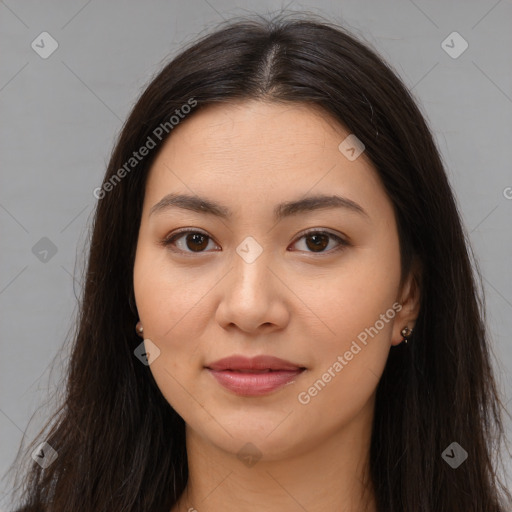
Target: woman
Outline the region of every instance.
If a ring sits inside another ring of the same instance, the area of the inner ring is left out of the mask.
[[[498,479],[492,456],[502,436],[501,407],[492,371],[485,325],[459,214],[441,161],[426,122],[402,82],[374,52],[340,28],[315,19],[280,19],[232,22],[193,44],[169,63],[147,87],[127,120],[112,155],[102,186],[93,192],[98,199],[80,318],[69,370],[66,400],[47,433],[31,446],[34,462],[25,482],[22,510],[69,511],[351,511],[506,511],[505,498],[511,498]]]

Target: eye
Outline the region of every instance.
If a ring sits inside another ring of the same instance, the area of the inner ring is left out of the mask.
[[[200,231],[194,230],[184,229],[170,235],[161,241],[161,245],[171,248],[174,252],[190,253],[199,253],[206,252],[205,250],[209,245],[209,241],[213,241],[209,235]],[[306,241],[304,251],[309,252],[317,253],[334,252],[340,250],[350,245],[347,241],[332,233],[321,230],[309,230],[301,235],[295,243],[304,238]],[[325,250],[329,245],[332,239],[337,243],[336,247]],[[178,247],[177,251],[174,247]]]
[[[178,249],[177,251],[171,247],[172,250],[176,252],[195,253],[199,253],[204,252],[204,248],[208,247],[208,240],[212,239],[203,232],[195,230],[188,230],[184,229],[175,233],[161,241],[161,244],[166,247],[177,245]],[[186,240],[181,241],[182,238]]]
[[[304,238],[305,240],[305,244],[306,249],[313,249],[309,252],[318,253],[330,253],[344,249],[349,243],[340,237],[332,233],[321,230],[309,230],[302,234],[297,241],[299,241]],[[326,251],[325,249],[329,246],[330,240],[328,239],[334,240],[338,245]]]

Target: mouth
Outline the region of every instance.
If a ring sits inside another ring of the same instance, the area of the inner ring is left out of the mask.
[[[261,355],[251,358],[239,355],[233,355],[205,365],[205,368],[216,371],[230,371],[242,373],[263,373],[283,371],[294,371],[307,369],[305,366],[272,356],[266,355]]]
[[[225,370],[212,370],[211,368],[207,368],[207,370],[218,371],[226,372],[239,373],[247,373],[255,375],[257,374],[264,373],[288,372],[295,372],[296,370],[285,370],[281,369],[277,370],[270,370],[272,369],[268,368],[265,370],[234,370],[230,368],[226,368]],[[305,370],[307,368],[297,368],[297,370]]]
[[[256,372],[251,371],[247,372],[227,370],[206,370],[211,374],[217,383],[234,394],[245,397],[255,397],[267,395],[289,385],[293,384],[296,380],[306,369],[290,370],[260,371]]]
[[[204,367],[214,378],[223,387],[237,395],[248,397],[253,396],[260,396],[268,394],[293,383],[307,368],[303,366],[271,356],[260,356],[250,359],[240,356],[231,356],[210,364]]]

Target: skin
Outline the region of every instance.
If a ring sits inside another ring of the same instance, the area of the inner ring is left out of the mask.
[[[413,326],[419,310],[419,284],[412,271],[401,288],[399,241],[393,208],[375,169],[364,153],[352,162],[337,149],[349,132],[326,114],[305,105],[248,101],[207,107],[191,116],[175,128],[152,166],[147,182],[134,267],[135,298],[145,337],[161,350],[149,367],[164,397],[185,421],[189,475],[187,488],[172,511],[224,512],[239,511],[376,511],[372,487],[363,492],[368,473],[369,450],[376,388],[392,346],[402,342],[401,328]],[[203,366],[231,354],[271,354],[308,368],[293,382],[263,397],[239,397],[220,385]],[[368,218],[348,209],[330,208],[296,214],[276,222],[273,217],[274,205],[316,194],[338,194],[358,203],[368,213]],[[350,347],[359,334],[374,324],[396,303],[402,307],[361,349],[307,404],[299,403],[298,394],[308,390]],[[219,203],[231,209],[234,217],[227,219],[175,207],[149,215],[151,208],[170,192],[197,195]],[[303,231],[314,227],[339,236],[351,244],[336,252],[337,239],[324,238],[319,250]],[[249,264],[235,250],[250,235],[262,247],[262,254]],[[180,228],[196,229],[211,238],[196,240],[185,234],[166,247],[159,242]],[[236,456],[248,442],[255,446],[262,457],[250,468]]]

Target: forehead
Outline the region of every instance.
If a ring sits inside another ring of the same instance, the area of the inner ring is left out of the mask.
[[[293,103],[282,104],[250,100],[242,102],[210,105],[199,110],[176,126],[162,148],[150,171],[145,196],[154,203],[170,192],[184,192],[210,197],[214,195],[228,205],[246,201],[277,202],[310,194],[322,194],[338,192],[358,202],[379,207],[379,203],[386,203],[387,198],[375,168],[364,153],[351,162],[338,148],[351,132],[322,110],[308,105]]]
[[[287,155],[291,152],[305,156],[316,156],[320,153],[338,152],[338,141],[343,140],[350,132],[327,113],[318,107],[297,103],[281,103],[250,100],[248,101],[210,105],[194,113],[173,131],[167,145],[170,152],[177,150],[178,146],[187,145],[200,153],[208,151],[209,156],[230,154],[231,158],[257,152],[259,159],[264,159],[267,154],[276,159],[279,155]]]

